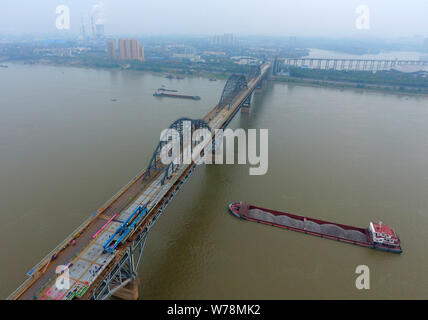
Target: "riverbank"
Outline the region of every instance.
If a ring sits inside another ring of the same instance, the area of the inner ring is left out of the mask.
[[[365,90],[371,90],[401,94],[424,95],[428,95],[428,76],[427,72],[422,70],[418,72],[410,73],[401,72],[394,70],[385,70],[372,72],[352,70],[331,70],[304,68],[290,66],[283,70],[288,72],[288,76],[282,75],[273,76],[278,80],[288,82],[292,82],[320,86],[326,86],[340,88],[349,88]]]
[[[102,61],[92,61],[88,62],[83,60],[69,59],[42,59],[17,60],[9,59],[3,62],[13,63],[27,65],[44,65],[51,66],[74,67],[86,69],[101,70],[117,70],[115,71],[126,70],[140,72],[147,72],[158,75],[165,76],[170,75],[174,77],[201,77],[209,79],[224,80],[228,78],[233,72],[226,71],[218,72],[211,70],[198,69],[198,70],[193,69],[189,70],[182,68],[177,68],[165,67],[160,69],[147,63],[148,64],[140,64],[136,66],[129,64],[113,64]]]
[[[337,81],[323,80],[312,78],[303,78],[288,76],[271,76],[270,80],[274,81],[292,83],[300,85],[315,87],[328,87],[342,89],[354,89],[360,91],[372,91],[390,93],[401,95],[409,95],[428,96],[428,90],[424,89],[408,87],[402,87],[383,85],[378,85],[363,83],[365,84],[342,81]]]

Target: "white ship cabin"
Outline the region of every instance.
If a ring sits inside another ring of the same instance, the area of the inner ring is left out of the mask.
[[[385,225],[381,222],[378,224],[371,222],[370,222],[369,226],[369,230],[372,236],[373,243],[374,242],[379,244],[390,245],[394,245],[398,244],[398,239],[394,232],[389,226]]]

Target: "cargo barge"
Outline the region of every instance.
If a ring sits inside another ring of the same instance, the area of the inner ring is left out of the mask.
[[[368,228],[362,228],[345,225],[284,212],[259,207],[243,202],[234,202],[229,205],[229,209],[232,214],[237,217],[246,220],[295,231],[324,238],[384,251],[396,253],[403,253],[399,237],[390,227],[381,222],[377,223],[370,222]]]
[[[200,100],[200,97],[198,96],[181,95],[179,94],[170,94],[162,92],[155,92],[153,95],[153,96],[158,97],[163,97],[180,98],[185,99]]]
[[[177,80],[185,79],[185,77],[183,76],[176,75],[176,76],[169,74],[166,76],[165,77],[165,78],[172,79],[179,79]]]
[[[171,89],[159,88],[158,87],[158,92],[178,92],[178,90]]]

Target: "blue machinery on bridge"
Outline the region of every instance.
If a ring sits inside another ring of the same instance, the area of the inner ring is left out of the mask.
[[[132,232],[143,218],[148,211],[145,205],[139,205],[135,210],[130,216],[116,231],[105,243],[103,246],[104,251],[109,253],[113,253],[117,246],[124,240],[133,233]]]
[[[193,164],[184,172],[179,182],[174,185],[171,191],[170,191],[159,205],[156,212],[146,225],[142,231],[136,235],[131,244],[127,249],[125,253],[120,259],[102,280],[102,281],[91,294],[90,299],[97,300],[107,300],[119,290],[137,278],[137,273],[141,260],[142,255],[148,235],[152,227],[181,188],[190,177],[197,165]]]

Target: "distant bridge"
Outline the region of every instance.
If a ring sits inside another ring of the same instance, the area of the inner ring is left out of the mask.
[[[369,71],[389,70],[397,66],[409,65],[424,66],[428,66],[428,61],[418,60],[406,60],[366,59],[351,59],[329,58],[281,58],[275,60],[273,67],[273,73],[276,74],[280,73],[285,67],[290,66],[307,68],[312,69],[335,70],[346,70]]]
[[[101,208],[70,235],[28,273],[28,279],[7,298],[12,299],[68,300],[77,299],[107,299],[136,279],[147,237],[151,228],[195,169],[196,163],[173,165],[163,165],[160,160],[160,151],[164,142],[159,142],[147,167],[135,177]],[[256,68],[251,69],[248,75],[232,75],[227,81],[218,104],[201,119],[180,118],[172,123],[170,127],[178,131],[183,142],[183,125],[190,123],[191,131],[201,128],[218,129],[225,128],[241,108],[249,107],[253,92],[260,87],[262,82],[266,77],[271,66],[269,61]],[[56,284],[57,279],[56,269],[59,265],[68,266],[68,270],[71,288],[60,289]],[[183,143],[180,154],[190,145]],[[105,251],[105,246],[111,243],[112,247]],[[119,243],[114,242],[116,235]],[[214,143],[214,136],[210,143]]]

